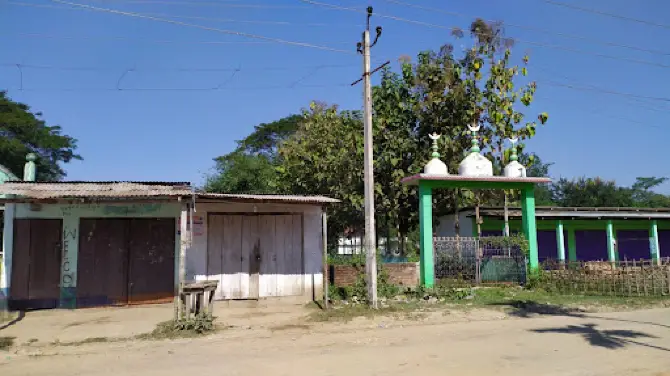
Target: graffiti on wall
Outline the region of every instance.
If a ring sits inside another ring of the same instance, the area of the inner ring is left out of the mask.
[[[75,280],[76,266],[72,256],[73,248],[74,244],[77,240],[77,235],[78,229],[75,227],[69,227],[66,222],[63,231],[63,253],[61,271],[61,287],[65,288],[74,286]]]

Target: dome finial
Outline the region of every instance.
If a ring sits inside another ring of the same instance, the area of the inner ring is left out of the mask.
[[[471,147],[470,151],[474,153],[478,153],[480,152],[479,143],[477,136],[477,132],[480,128],[480,124],[473,123],[473,125],[468,125],[468,129],[470,130],[472,139],[471,142],[472,147]]]
[[[438,151],[438,141],[441,136],[435,132],[428,135],[432,142],[431,148],[432,150],[431,156],[432,158],[424,168],[424,173],[434,175],[448,175],[448,170],[446,164],[439,159],[440,155]]]

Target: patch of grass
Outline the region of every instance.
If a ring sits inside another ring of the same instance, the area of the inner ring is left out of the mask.
[[[433,311],[446,308],[467,310],[477,308],[503,310],[512,316],[525,317],[533,314],[575,316],[588,312],[596,312],[608,310],[630,310],[657,307],[670,307],[670,298],[638,297],[622,297],[578,295],[565,295],[547,292],[540,289],[526,289],[516,286],[490,287],[467,287],[437,286],[431,289],[416,288],[405,291],[406,302],[389,301],[380,309],[374,310],[365,304],[334,304],[333,309],[313,311],[308,318],[313,321],[342,321],[346,322],[358,317],[392,316],[407,319],[420,319],[426,316],[426,311]]]
[[[0,351],[7,351],[12,347],[14,343],[15,337],[11,337],[5,336],[4,337],[0,337]]]
[[[136,336],[137,339],[152,340],[174,339],[181,338],[191,338],[203,336],[210,334],[216,331],[217,329],[214,323],[215,317],[208,315],[203,315],[187,320],[181,320],[177,321],[171,320],[159,323],[152,332],[147,333]]]
[[[399,318],[409,318],[418,319],[424,317],[423,312],[418,312],[422,307],[421,302],[412,301],[404,303],[396,303],[385,305],[377,309],[373,309],[366,304],[335,305],[332,309],[316,311],[312,312],[308,317],[309,321],[320,322],[328,322],[335,321],[348,322],[358,317],[371,318],[378,316],[393,316]]]

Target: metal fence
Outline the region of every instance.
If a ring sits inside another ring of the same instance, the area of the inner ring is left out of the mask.
[[[519,284],[524,284],[526,280],[526,258],[519,246],[501,246],[499,242],[493,241],[493,239],[469,237],[435,237],[434,242],[434,254],[435,276],[439,283],[490,284],[506,283]]]
[[[564,293],[575,293],[587,295],[618,296],[630,297],[639,296],[670,296],[670,258],[664,258],[658,261],[652,260],[628,260],[612,262],[608,261],[601,261],[569,262],[563,263],[553,260],[544,262],[539,282],[542,287]]]

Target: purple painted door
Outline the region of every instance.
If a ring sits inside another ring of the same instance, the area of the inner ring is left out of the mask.
[[[554,230],[537,230],[538,252],[538,257],[540,262],[548,260],[558,260],[558,249],[556,231]],[[566,259],[567,257],[567,241],[565,246],[566,252]],[[564,239],[567,239],[567,235],[564,231]]]
[[[659,237],[659,241],[660,257],[670,257],[670,230],[659,230],[658,233]]]
[[[481,237],[496,237],[503,236],[503,234],[502,230],[482,230],[481,235]]]
[[[642,259],[647,260],[651,258],[649,243],[649,230],[619,230],[617,233],[617,244],[619,256],[619,260],[638,260]]]
[[[577,260],[584,261],[589,261],[608,260],[607,247],[607,236],[605,230],[578,230],[580,231],[575,231],[576,251]]]

